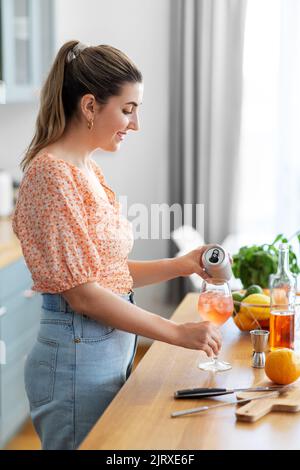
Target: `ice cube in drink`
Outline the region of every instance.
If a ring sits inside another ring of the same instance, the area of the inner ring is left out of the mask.
[[[198,302],[198,311],[202,318],[213,323],[217,326],[219,326],[226,322],[231,315],[233,310],[233,305],[232,296],[224,294],[220,292],[209,292],[209,291],[200,294]]]

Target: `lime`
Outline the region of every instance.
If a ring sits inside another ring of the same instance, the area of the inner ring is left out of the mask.
[[[263,294],[263,292],[262,288],[258,285],[253,285],[249,286],[244,296],[244,298],[247,297],[252,294]]]
[[[236,313],[238,313],[240,309],[240,302],[242,302],[244,295],[239,292],[235,292],[231,294],[234,302],[234,305]]]

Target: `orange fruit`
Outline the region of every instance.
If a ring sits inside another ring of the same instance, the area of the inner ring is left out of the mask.
[[[286,348],[282,348],[270,352],[266,359],[265,368],[265,372],[269,379],[275,383],[280,384],[287,385],[297,380],[300,376],[300,356],[296,354],[293,350]]]
[[[233,318],[234,322],[238,328],[242,331],[249,331],[253,329],[259,328],[260,325],[259,325],[258,321],[240,312],[238,313],[234,312],[233,314]]]
[[[257,319],[247,311],[244,308],[243,311],[239,311],[239,312],[234,311],[232,316],[235,324],[241,331],[249,331],[253,329],[269,329],[269,318],[263,319]]]

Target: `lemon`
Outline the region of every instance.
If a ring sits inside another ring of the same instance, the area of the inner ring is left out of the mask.
[[[263,305],[269,305],[270,303],[270,297],[262,293],[254,293],[244,297],[243,302],[244,303]]]
[[[251,294],[243,299],[240,309],[240,312],[253,318],[257,320],[264,320],[269,318],[270,314],[270,297],[264,294],[255,293]]]

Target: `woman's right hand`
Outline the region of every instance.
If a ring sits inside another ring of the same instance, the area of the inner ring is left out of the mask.
[[[220,330],[209,321],[205,321],[201,322],[189,322],[178,325],[178,340],[177,345],[190,349],[203,350],[210,357],[217,356],[222,344],[222,339],[221,335]]]

